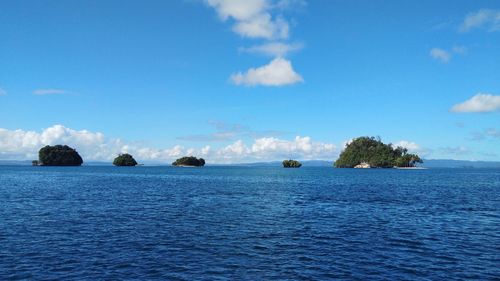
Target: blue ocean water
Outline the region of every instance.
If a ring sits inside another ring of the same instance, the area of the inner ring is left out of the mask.
[[[54,167],[0,166],[0,280],[294,280],[465,280],[500,280],[500,170],[470,169],[388,170],[335,169],[324,167],[304,167],[296,170],[271,167],[214,167],[192,168],[152,167]]]

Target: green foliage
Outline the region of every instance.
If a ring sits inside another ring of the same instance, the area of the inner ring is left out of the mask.
[[[415,163],[423,163],[423,161],[418,155],[414,154],[405,154],[395,159],[395,166],[400,167],[413,167],[417,164]]]
[[[368,163],[371,167],[380,168],[388,168],[396,166],[401,167],[412,167],[417,163],[422,163],[423,161],[416,154],[408,154],[406,148],[399,147],[393,148],[391,144],[384,144],[379,138],[371,137],[360,137],[355,139],[347,145],[344,151],[340,155],[338,160],[334,162],[335,167],[342,168],[351,168],[363,162]]]
[[[83,162],[81,157],[76,150],[66,145],[61,145],[49,146],[47,145],[39,150],[39,161],[40,165],[47,166],[80,166]]]
[[[298,168],[302,166],[302,165],[299,161],[293,160],[289,159],[291,160],[284,160],[282,163],[284,168]]]
[[[118,166],[136,166],[137,164],[136,160],[134,159],[132,155],[128,154],[121,154],[113,160],[113,165]]]
[[[197,167],[206,165],[205,164],[205,160],[203,158],[199,158],[199,159],[193,156],[188,156],[190,157],[183,157],[178,159],[174,162],[171,164],[174,166],[197,166]]]

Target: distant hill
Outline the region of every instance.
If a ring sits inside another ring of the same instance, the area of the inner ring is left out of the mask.
[[[428,159],[424,161],[423,167],[434,168],[500,168],[500,162],[494,161],[472,161],[462,160],[440,159]]]
[[[500,161],[472,161],[462,160],[440,159],[423,159],[424,163],[418,166],[430,168],[500,168]],[[258,162],[252,163],[230,164],[226,164],[226,166],[259,166],[264,167],[268,166],[275,167],[279,167],[283,164],[279,161],[272,161],[270,162]],[[310,160],[306,161],[301,161],[304,167],[333,167],[333,161],[315,160]],[[210,166],[214,166],[213,164]]]

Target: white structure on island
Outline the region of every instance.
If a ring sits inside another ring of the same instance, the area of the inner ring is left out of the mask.
[[[353,167],[355,168],[371,168],[370,164],[366,162],[363,162],[359,164],[355,166]]]

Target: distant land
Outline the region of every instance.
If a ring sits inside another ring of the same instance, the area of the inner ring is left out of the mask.
[[[425,162],[420,166],[431,168],[500,168],[500,161],[474,161],[462,160],[440,159],[430,159],[428,160],[422,160]]]
[[[473,161],[463,160],[441,159],[423,159],[424,163],[420,166],[430,168],[500,168],[500,161]],[[332,167],[334,161],[314,160],[310,160],[306,161],[301,161],[304,167]],[[282,166],[281,161],[274,161],[270,162],[258,162],[254,163],[232,164],[228,166],[274,166],[278,167]],[[222,166],[218,164],[217,166]],[[214,166],[213,164],[210,166]]]
[[[418,166],[430,168],[500,168],[500,161],[473,161],[463,160],[441,159],[424,159],[424,164]],[[207,163],[207,166],[242,166],[255,167],[259,166],[264,167],[282,167],[282,161],[273,161],[269,162],[259,162],[235,164],[213,164]],[[334,161],[314,160],[308,160],[302,161],[303,167],[332,167]],[[0,166],[12,165],[31,166],[32,162],[29,160],[0,160]],[[82,164],[85,166],[112,166],[111,160],[110,162],[89,161]],[[169,166],[169,163],[158,162],[152,163],[145,162],[145,166]]]

